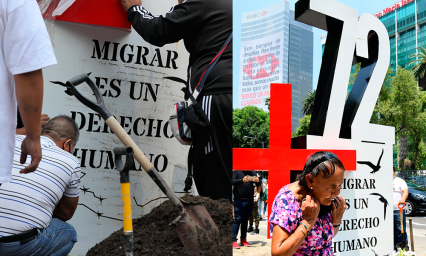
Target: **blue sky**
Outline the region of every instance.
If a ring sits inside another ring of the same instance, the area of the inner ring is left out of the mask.
[[[234,45],[233,52],[234,60],[233,58],[234,74],[234,78],[233,82],[234,86],[233,91],[233,100],[236,104],[238,97],[238,91],[237,82],[239,72],[238,67],[240,53],[239,48],[240,43],[241,17],[242,13],[250,12],[270,6],[282,1],[283,0],[233,0],[233,29],[234,33],[233,44]],[[376,13],[400,1],[390,0],[339,0],[337,1],[358,10],[358,15],[365,13]],[[316,88],[321,62],[321,41],[320,36],[326,33],[326,31],[315,28],[313,29],[314,35],[314,46],[313,69],[313,88]],[[290,9],[294,10],[294,7],[296,0],[288,0],[290,5]]]

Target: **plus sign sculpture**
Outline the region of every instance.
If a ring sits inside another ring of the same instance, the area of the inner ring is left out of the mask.
[[[279,190],[285,185],[290,183],[290,170],[303,170],[304,165],[308,157],[315,152],[324,150],[332,152],[337,155],[344,165],[347,170],[356,170],[356,150],[350,150],[314,149],[291,149],[291,84],[271,84],[270,115],[270,124],[269,147],[265,149],[241,148],[234,148],[233,153],[233,170],[269,170],[268,195],[268,213],[270,212],[273,201]],[[269,224],[268,226],[268,239],[269,237]]]

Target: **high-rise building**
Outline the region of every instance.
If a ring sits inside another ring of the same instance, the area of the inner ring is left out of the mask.
[[[288,66],[288,81],[292,86],[292,131],[295,131],[300,124],[300,120],[304,115],[301,110],[303,104],[303,100],[313,88],[312,84],[313,76],[313,31],[312,27],[303,23],[295,21],[294,16],[294,10],[289,10],[290,21],[289,28],[289,43]]]
[[[289,3],[286,1],[282,1],[274,5],[248,13],[243,13],[242,17],[241,28],[239,87],[239,93],[238,106],[243,107],[249,105],[253,105],[268,111],[264,101],[270,96],[269,87],[270,83],[292,83],[292,131],[295,131],[300,124],[300,119],[304,116],[301,110],[303,98],[305,98],[312,89],[313,65],[313,31],[312,27],[294,20],[294,11],[289,9]]]
[[[375,16],[379,18],[385,26],[388,32],[391,52],[390,65],[394,71],[399,66],[408,69],[412,67],[407,65],[411,61],[410,56],[416,53],[416,48],[419,46],[425,46],[426,42],[426,0],[403,0],[375,14]]]

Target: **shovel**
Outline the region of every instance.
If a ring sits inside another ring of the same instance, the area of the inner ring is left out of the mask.
[[[405,251],[408,251],[408,248],[407,243],[404,242],[404,231],[403,224],[404,226],[403,220],[403,216],[402,211],[405,206],[405,202],[402,206],[401,208],[399,203],[398,206],[398,207],[400,211],[401,228],[402,238],[401,242],[396,244],[397,248],[400,248],[401,250],[405,249]]]
[[[200,203],[188,203],[176,196],[163,179],[153,165],[125,131],[106,107],[104,103],[103,98],[98,88],[89,77],[90,74],[82,74],[75,77],[66,82],[66,84],[59,82],[51,82],[67,87],[66,94],[73,95],[82,103],[91,109],[99,113],[113,132],[125,146],[130,146],[133,150],[133,155],[136,160],[173,204],[183,209],[178,217],[171,222],[175,225],[177,232],[187,252],[193,255],[199,255],[204,250],[208,249],[210,245],[217,244],[217,240],[219,235],[219,231],[217,226],[214,222],[204,206]],[[83,82],[87,83],[93,92],[96,98],[96,103],[81,95],[75,87]]]

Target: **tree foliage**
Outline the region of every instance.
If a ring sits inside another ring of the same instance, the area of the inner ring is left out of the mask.
[[[306,135],[308,134],[310,122],[311,120],[311,115],[305,115],[304,117],[300,119],[300,124],[296,131],[292,133],[291,137],[293,138]]]
[[[375,110],[376,118],[373,113],[372,122],[380,124],[394,126],[396,135],[399,140],[400,146],[400,153],[399,158],[400,166],[402,170],[406,167],[405,162],[411,150],[411,158],[413,166],[417,166],[417,160],[421,146],[422,139],[426,133],[426,127],[425,98],[424,92],[418,90],[416,80],[412,72],[398,66],[396,74],[390,81],[389,87],[383,86]]]
[[[425,89],[425,83],[426,63],[426,51],[425,47],[421,46],[420,46],[416,49],[418,49],[418,53],[410,55],[410,59],[413,59],[408,63],[408,67],[409,66],[413,65],[411,69],[414,73],[415,78],[419,81],[419,85],[424,89]]]
[[[268,111],[270,111],[270,97],[269,97],[265,100],[265,104],[268,108]]]
[[[254,106],[247,106],[241,109],[235,109],[233,112],[233,148],[261,148],[262,144],[256,140],[264,142],[264,147],[267,148],[269,144],[269,114],[263,110]],[[245,136],[252,137],[257,139],[257,140],[243,137]]]
[[[361,62],[360,62],[356,64],[355,65],[355,72],[350,74],[350,77],[348,87],[352,87],[354,84],[359,71],[361,66]]]
[[[314,91],[309,91],[308,95],[303,99],[302,104],[302,112],[306,115],[311,115],[313,111],[314,103],[316,94],[316,90],[312,90]]]

